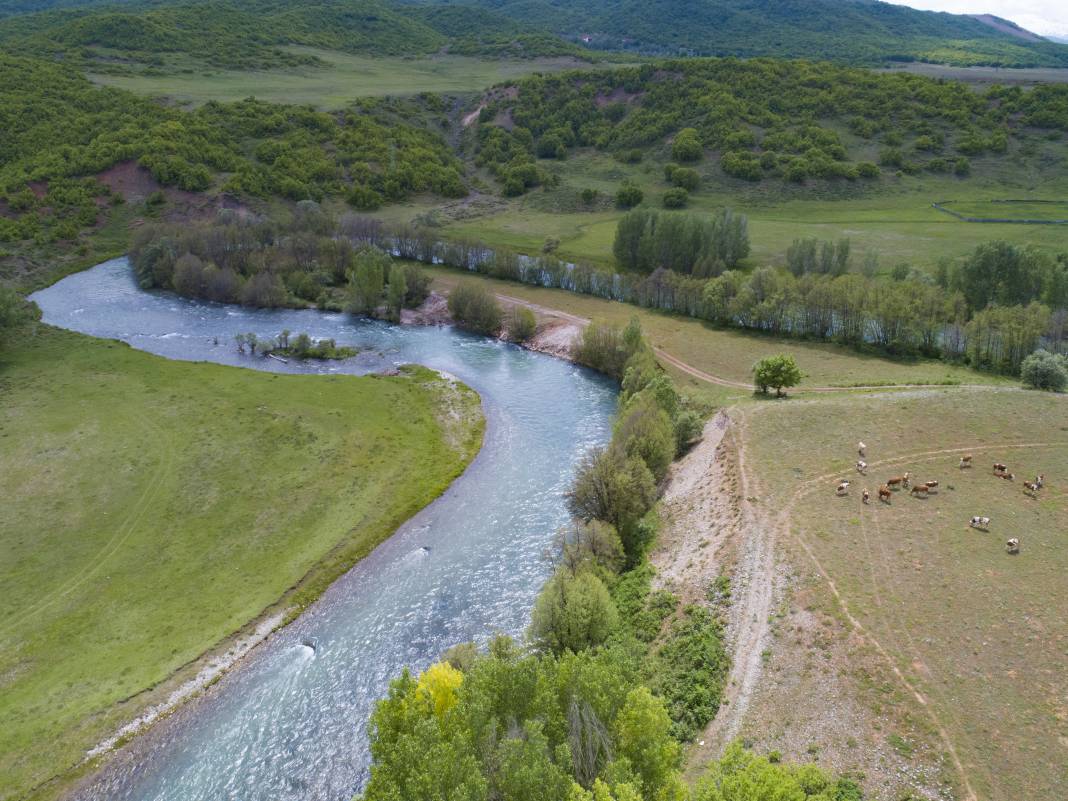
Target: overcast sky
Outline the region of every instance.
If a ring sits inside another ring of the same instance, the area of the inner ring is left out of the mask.
[[[916,8],[963,14],[989,13],[1010,20],[1027,29],[1042,35],[1052,35],[1068,37],[1068,0],[890,0]]]

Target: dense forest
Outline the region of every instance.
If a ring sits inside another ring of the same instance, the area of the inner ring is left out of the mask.
[[[96,176],[118,163],[135,162],[148,170],[161,185],[194,192],[217,190],[253,197],[297,200],[342,197],[358,208],[370,209],[416,192],[431,192],[451,198],[466,194],[461,165],[433,123],[445,111],[442,99],[429,96],[409,101],[365,100],[334,114],[303,107],[277,105],[251,99],[229,104],[209,103],[189,113],[118,90],[98,88],[72,69],[41,61],[0,55],[0,125],[6,134],[0,141],[0,241],[70,239],[95,221],[105,204],[119,201]]]
[[[1068,129],[1068,84],[1041,85],[1029,91],[995,86],[980,94],[965,85],[904,74],[888,74],[830,64],[768,60],[702,59],[681,60],[594,72],[536,75],[487,94],[478,133],[478,161],[495,172],[508,194],[516,194],[541,182],[533,157],[566,158],[574,148],[595,147],[629,163],[650,156],[690,165],[715,154],[724,173],[749,182],[774,177],[794,182],[816,179],[873,180],[883,171],[913,174],[920,172],[970,174],[972,157],[1004,155],[1028,136],[1061,138]]]
[[[398,6],[375,0],[326,0],[296,5],[279,0],[255,0],[248,2],[141,4],[80,8],[13,17],[0,22],[0,46],[23,55],[50,56],[108,72],[125,71],[130,61],[161,68],[169,56],[182,54],[217,66],[250,69],[321,64],[315,56],[285,49],[297,45],[373,55],[426,55],[445,50],[456,54],[521,57],[549,55],[589,55],[578,46],[485,9],[461,6],[435,7]]]
[[[824,59],[867,65],[895,61],[927,61],[965,65],[1036,66],[1068,66],[1068,48],[1028,33],[1001,19],[1001,30],[970,16],[919,11],[902,5],[864,0],[623,0],[589,0],[578,4],[551,0],[471,0],[478,5],[576,40],[587,36],[592,47],[666,55],[764,56]],[[454,0],[437,0],[451,5]]]

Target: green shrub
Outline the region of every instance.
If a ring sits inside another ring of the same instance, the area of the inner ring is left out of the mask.
[[[619,207],[626,209],[632,208],[640,204],[644,198],[644,194],[638,186],[630,182],[624,182],[616,194],[616,202]]]
[[[453,318],[460,326],[479,333],[489,335],[495,334],[501,328],[502,314],[495,296],[482,285],[465,281],[458,284],[448,297],[448,308]]]
[[[543,588],[536,601],[529,630],[531,639],[539,648],[557,654],[569,650],[575,653],[602,644],[614,633],[619,624],[618,612],[606,587],[592,572],[584,571],[574,574],[565,569],[557,572]]]
[[[1051,353],[1043,349],[1039,349],[1025,358],[1021,365],[1021,377],[1025,385],[1029,388],[1059,392],[1063,391],[1068,385],[1068,360],[1065,356]]]
[[[667,190],[662,197],[662,203],[665,209],[676,209],[683,208],[687,205],[689,198],[689,194],[686,189],[679,187]]]
[[[526,342],[536,333],[537,323],[534,312],[527,307],[518,305],[513,307],[508,329],[510,338],[516,342]]]

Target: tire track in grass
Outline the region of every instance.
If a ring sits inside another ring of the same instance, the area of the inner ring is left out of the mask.
[[[826,583],[846,619],[854,631],[877,650],[901,685],[910,693],[927,715],[942,741],[959,777],[968,801],[978,801],[978,797],[970,781],[952,738],[926,697],[898,666],[891,654],[851,611],[845,597],[827,571],[800,530],[788,525],[789,515],[800,501],[819,489],[822,484],[828,483],[840,477],[842,471],[838,471],[807,480],[790,498],[778,518],[780,526],[786,523],[786,531],[794,537]],[[995,450],[1011,450],[1060,446],[1066,444],[1045,442],[981,445],[913,453],[871,463],[868,467],[897,465],[912,462],[925,462],[944,455]]]

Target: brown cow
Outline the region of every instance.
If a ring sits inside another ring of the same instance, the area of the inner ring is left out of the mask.
[[[1015,476],[1014,473],[1000,472],[995,475],[1009,481],[1014,481]]]
[[[925,486],[929,492],[937,490],[939,486],[939,481],[935,480],[925,482],[923,486]]]
[[[886,483],[887,487],[895,490],[900,489],[900,487],[905,480],[904,476],[896,476],[888,479]]]
[[[886,485],[882,485],[878,491],[879,499],[887,503],[890,503],[892,493],[890,487]]]
[[[1035,497],[1042,486],[1039,482],[1024,482],[1024,492],[1032,497]]]
[[[866,488],[862,492],[862,503],[868,504],[870,500],[870,493]]]
[[[993,473],[999,473],[1007,471],[1007,465],[1000,463],[993,463]]]
[[[911,495],[914,496],[920,495],[927,498],[929,490],[926,485],[921,484],[917,484],[911,488]]]
[[[970,453],[965,455],[961,456],[959,464],[960,469],[968,468],[972,467],[972,461],[973,457]]]

